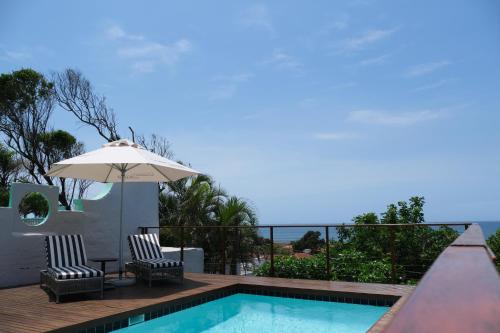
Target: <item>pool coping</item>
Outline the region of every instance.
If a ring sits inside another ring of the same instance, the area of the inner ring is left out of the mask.
[[[193,295],[182,296],[175,299],[122,312],[117,314],[80,323],[57,329],[50,332],[64,333],[68,332],[89,333],[99,333],[110,332],[129,326],[129,318],[143,315],[144,322],[195,306],[239,293],[269,296],[284,297],[322,301],[347,303],[369,305],[386,306],[390,307],[389,311],[385,314],[370,328],[369,332],[378,332],[385,327],[394,314],[399,308],[402,300],[406,296],[349,292],[333,290],[316,289],[304,288],[260,285],[241,283],[237,283],[232,285],[201,292]]]

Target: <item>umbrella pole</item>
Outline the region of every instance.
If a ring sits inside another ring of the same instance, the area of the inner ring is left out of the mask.
[[[122,287],[130,285],[135,282],[135,278],[124,278],[123,275],[123,199],[125,179],[125,175],[127,170],[125,165],[121,165],[123,166],[119,169],[121,173],[120,204],[120,214],[119,237],[119,278],[113,281],[113,285],[116,287]]]
[[[120,202],[120,215],[119,236],[119,277],[120,281],[122,279],[123,265],[123,235],[122,237],[123,231],[122,232],[123,226],[122,227],[123,222],[123,190],[124,184],[125,170],[122,169],[121,171]]]

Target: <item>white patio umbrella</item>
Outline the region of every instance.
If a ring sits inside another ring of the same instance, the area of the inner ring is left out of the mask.
[[[199,172],[190,168],[153,153],[139,145],[126,139],[120,140],[104,144],[102,148],[65,160],[55,163],[47,173],[47,176],[56,177],[71,178],[91,180],[104,183],[121,183],[120,200],[119,255],[119,278],[122,279],[123,263],[123,255],[122,251],[123,247],[122,231],[123,215],[123,190],[125,182],[164,182],[175,181],[193,175],[199,174]]]

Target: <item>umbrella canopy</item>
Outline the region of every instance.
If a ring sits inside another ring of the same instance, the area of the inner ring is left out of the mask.
[[[166,182],[178,180],[193,175],[199,174],[199,172],[151,152],[137,144],[125,139],[120,140],[104,144],[102,148],[65,160],[55,163],[46,175],[53,177],[84,179],[107,183],[121,183],[120,194],[120,214],[119,237],[119,278],[122,279],[123,263],[123,190],[125,182]]]
[[[122,182],[122,174],[124,177],[123,182],[167,182],[177,180],[200,173],[197,171],[153,153],[145,149],[139,145],[128,140],[124,139],[105,144],[99,149],[65,160],[55,163],[47,173],[48,176],[55,177],[85,179],[106,183],[115,182]]]

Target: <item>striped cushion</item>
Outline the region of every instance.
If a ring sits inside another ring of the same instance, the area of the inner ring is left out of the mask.
[[[147,265],[151,268],[159,268],[178,267],[183,266],[183,262],[181,261],[175,261],[170,259],[166,259],[160,258],[162,259],[146,259],[138,260],[139,263],[143,265]]]
[[[154,259],[163,259],[162,255],[161,250],[159,243],[158,236],[155,234],[142,234],[138,235],[132,235],[128,236],[129,244],[133,260]]]
[[[47,267],[52,268],[74,266],[86,265],[87,259],[82,235],[56,235],[52,236],[46,236]]]
[[[57,279],[67,280],[68,279],[74,279],[96,277],[103,277],[103,272],[99,270],[83,265],[78,265],[76,266],[60,267],[56,267],[48,268],[48,272]]]

